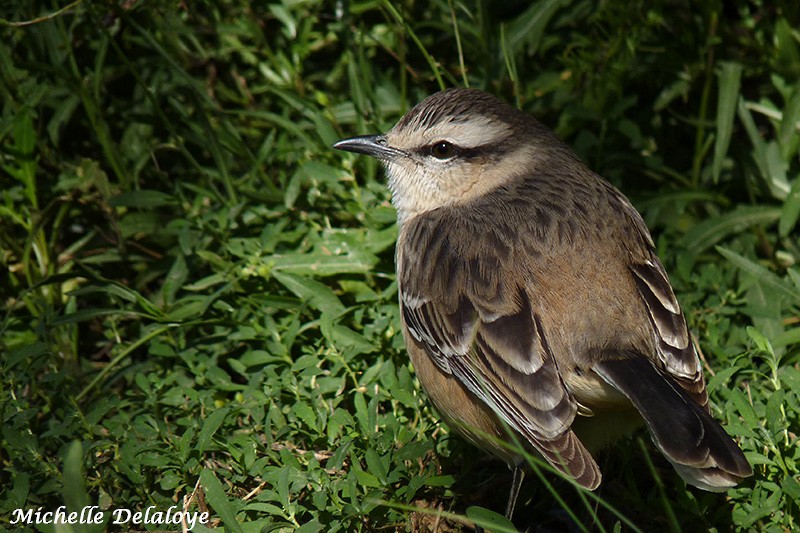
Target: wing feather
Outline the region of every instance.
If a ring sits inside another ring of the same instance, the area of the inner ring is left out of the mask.
[[[666,372],[673,377],[680,386],[689,393],[700,406],[708,409],[708,397],[699,358],[692,341],[685,318],[668,281],[667,275],[659,260],[653,255],[650,260],[632,264],[630,268],[642,299],[646,307],[657,343],[659,362]]]
[[[421,227],[406,228],[410,235],[398,247],[398,268],[402,316],[408,332],[442,372],[449,374],[486,405],[509,427],[523,437],[555,467],[573,477],[584,486],[594,488],[601,482],[599,469],[589,453],[569,428],[577,413],[577,405],[564,384],[527,290],[502,271],[502,262],[494,253],[509,253],[503,246],[472,246],[473,254],[449,248],[451,242],[432,226],[440,223],[427,217],[419,217],[411,223]],[[421,264],[413,258],[437,258],[435,263]],[[401,246],[411,247],[404,254]],[[441,249],[434,251],[427,249],[433,246]]]
[[[695,348],[684,316],[670,284],[666,271],[655,253],[655,244],[642,218],[629,202],[619,191],[613,190],[612,194],[618,204],[618,209],[627,215],[629,223],[626,227],[629,233],[628,238],[622,240],[633,243],[629,246],[630,262],[629,269],[646,309],[656,343],[657,359],[656,363],[669,375],[703,408],[708,412],[710,408],[708,404],[708,395],[699,357]]]

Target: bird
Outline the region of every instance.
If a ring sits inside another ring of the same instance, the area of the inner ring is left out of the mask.
[[[386,133],[340,139],[332,148],[375,157],[384,165],[399,228],[395,256],[404,343],[422,388],[446,422],[469,441],[505,461],[514,473],[505,516],[511,519],[524,474],[525,451],[534,452],[580,486],[592,491],[600,485],[602,475],[592,453],[639,426],[646,426],[655,445],[688,484],[708,491],[723,492],[754,473],[742,450],[711,415],[703,369],[685,317],[642,217],[618,189],[588,168],[562,139],[532,116],[479,89],[453,88],[432,94],[412,108]]]

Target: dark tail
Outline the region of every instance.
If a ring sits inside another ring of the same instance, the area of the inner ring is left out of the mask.
[[[654,442],[686,482],[705,490],[720,492],[736,485],[744,478],[752,475],[752,469],[739,447],[718,423],[687,394],[673,379],[656,369],[648,359],[638,354],[631,354],[631,357],[601,361],[595,364],[594,369],[604,380],[628,397],[645,420]]]

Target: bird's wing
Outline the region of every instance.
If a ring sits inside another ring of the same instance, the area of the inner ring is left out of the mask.
[[[639,235],[626,242],[639,244],[630,248],[630,272],[647,313],[652,329],[656,350],[655,358],[646,356],[634,350],[617,350],[596,359],[594,371],[629,398],[645,420],[655,443],[687,483],[712,491],[726,490],[752,474],[752,469],[740,449],[710,414],[707,391],[699,358],[691,338],[686,321],[662,265],[655,254],[653,243],[640,216],[623,197],[621,209],[630,217],[630,230]]]
[[[590,489],[599,485],[601,476],[595,461],[570,429],[578,407],[565,387],[527,292],[502,270],[504,246],[476,246],[469,252],[454,249],[440,222],[431,217],[420,217],[408,223],[398,248],[398,267],[402,315],[409,333],[424,349],[441,371],[451,375],[489,407],[511,428],[528,440],[551,464]]]
[[[648,317],[652,326],[657,345],[657,352],[660,365],[694,400],[698,405],[708,411],[708,396],[699,358],[691,338],[686,321],[668,280],[666,272],[656,256],[652,255],[649,259],[631,264],[630,269],[640,295],[648,311]]]
[[[693,398],[696,403],[709,412],[708,397],[700,360],[693,343],[686,320],[671,286],[666,271],[656,255],[654,243],[644,222],[639,214],[626,198],[618,191],[610,187],[611,201],[617,203],[616,209],[628,219],[627,229],[630,233],[624,240],[628,245],[630,273],[646,308],[656,345],[657,357],[656,365],[670,376]]]

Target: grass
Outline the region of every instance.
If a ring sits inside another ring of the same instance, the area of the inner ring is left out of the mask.
[[[515,525],[583,530],[786,531],[797,529],[800,512],[800,272],[800,159],[800,12],[793,2],[609,2],[546,0],[535,3],[346,1],[342,2],[84,2],[12,2],[0,8],[0,245],[2,310],[0,325],[0,525],[7,525],[16,509],[97,506],[104,510],[182,507],[210,511],[210,526],[235,531],[453,531],[478,521],[499,532],[509,525],[489,510],[502,511],[510,474],[451,433],[419,389],[400,339],[393,260],[394,214],[376,162],[330,151],[331,143],[344,136],[386,130],[413,104],[441,86],[470,84],[513,102],[554,128],[589,165],[627,193],[646,218],[703,353],[715,415],[740,443],[756,472],[752,479],[721,496],[686,488],[642,434],[622,442],[599,457],[606,479],[596,495],[584,493],[545,471],[524,484]],[[128,529],[110,524],[72,530]]]

